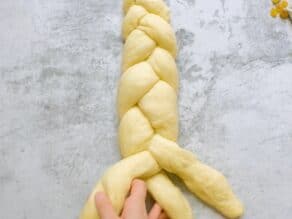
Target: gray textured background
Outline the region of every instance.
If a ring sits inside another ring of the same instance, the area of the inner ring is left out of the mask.
[[[120,34],[121,22],[121,0],[0,0],[0,219],[53,219],[76,218],[88,194],[104,170],[119,159],[116,137],[117,120],[115,110],[117,81],[119,77],[121,44]],[[270,0],[247,1],[243,0],[168,0],[172,13],[172,22],[177,35],[180,49],[178,63],[181,72],[180,113],[181,123],[180,142],[185,148],[197,153],[200,159],[222,171],[229,179],[234,189],[246,206],[245,219],[292,219],[292,24],[269,18]],[[186,191],[187,198],[191,201],[197,219],[218,219],[222,217],[200,202]]]

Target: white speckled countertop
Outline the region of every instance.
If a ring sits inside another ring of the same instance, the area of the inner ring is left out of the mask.
[[[0,7],[0,219],[52,219],[77,218],[84,201],[95,183],[107,167],[119,160],[116,133],[117,120],[115,109],[117,80],[120,74],[120,55],[122,43],[120,38],[121,20],[121,1],[113,0],[0,0]],[[172,21],[179,43],[178,65],[181,72],[180,107],[180,144],[196,153],[200,159],[222,171],[228,178],[234,189],[246,206],[245,219],[292,219],[292,24],[269,17],[270,1],[266,0],[251,1],[241,0],[168,0],[172,14]],[[218,219],[223,218],[186,192],[186,196],[190,201],[197,219]]]

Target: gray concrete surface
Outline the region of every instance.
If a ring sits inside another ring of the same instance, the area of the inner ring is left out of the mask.
[[[120,38],[121,18],[121,0],[0,0],[0,219],[53,219],[76,218],[87,196],[95,183],[107,167],[119,160],[119,153],[116,141],[117,118],[115,113],[116,89],[120,71],[120,55],[122,43]],[[169,0],[173,23],[178,39],[180,50],[178,61],[181,73],[180,108],[181,123],[180,142],[185,148],[197,153],[200,159],[222,171],[229,179],[235,190],[246,206],[245,219],[292,219],[292,24],[269,18],[270,1],[266,0],[251,1],[241,0]],[[196,199],[182,187],[191,203],[197,219],[218,219],[223,218]]]

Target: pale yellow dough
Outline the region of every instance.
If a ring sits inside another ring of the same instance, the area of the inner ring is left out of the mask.
[[[228,218],[239,218],[243,213],[243,206],[234,194],[226,179],[222,174],[208,166],[201,163],[192,153],[182,149],[176,143],[178,132],[177,96],[178,84],[178,74],[175,61],[177,50],[175,34],[169,23],[169,10],[163,0],[124,0],[124,10],[126,15],[123,24],[123,37],[125,41],[122,67],[123,73],[120,80],[118,94],[118,111],[120,119],[119,132],[119,141],[121,154],[125,158],[110,168],[102,178],[89,197],[79,219],[99,219],[98,213],[95,207],[94,198],[96,192],[103,191],[107,194],[113,204],[116,213],[120,214],[133,179],[138,178],[145,180],[148,190],[154,198],[167,213],[171,219],[193,219],[192,209],[180,190],[170,181],[165,171],[175,174],[180,177],[190,191],[209,205]]]
[[[289,0],[289,2],[287,10],[289,14],[290,19],[292,22],[292,0]]]

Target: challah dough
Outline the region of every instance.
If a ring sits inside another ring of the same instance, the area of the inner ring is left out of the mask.
[[[291,21],[292,21],[292,0],[287,1],[289,2],[288,5],[287,11],[288,11]]]
[[[123,73],[119,82],[118,99],[118,111],[120,120],[119,131],[119,141],[121,153],[124,159],[113,166],[106,172],[91,194],[81,214],[80,219],[100,219],[94,203],[94,197],[97,191],[104,191],[109,197],[117,214],[120,214],[126,197],[130,188],[131,182],[135,177],[145,180],[148,190],[154,198],[167,213],[171,219],[192,219],[192,209],[180,190],[170,180],[164,170],[173,173],[180,177],[190,191],[228,218],[237,218],[243,214],[243,206],[233,193],[226,179],[222,174],[208,166],[201,163],[192,153],[182,149],[176,143],[178,132],[177,93],[178,87],[178,74],[175,61],[177,50],[175,34],[169,23],[169,10],[163,0],[124,0],[124,10],[126,15],[123,24],[123,37],[125,41],[122,68]]]

